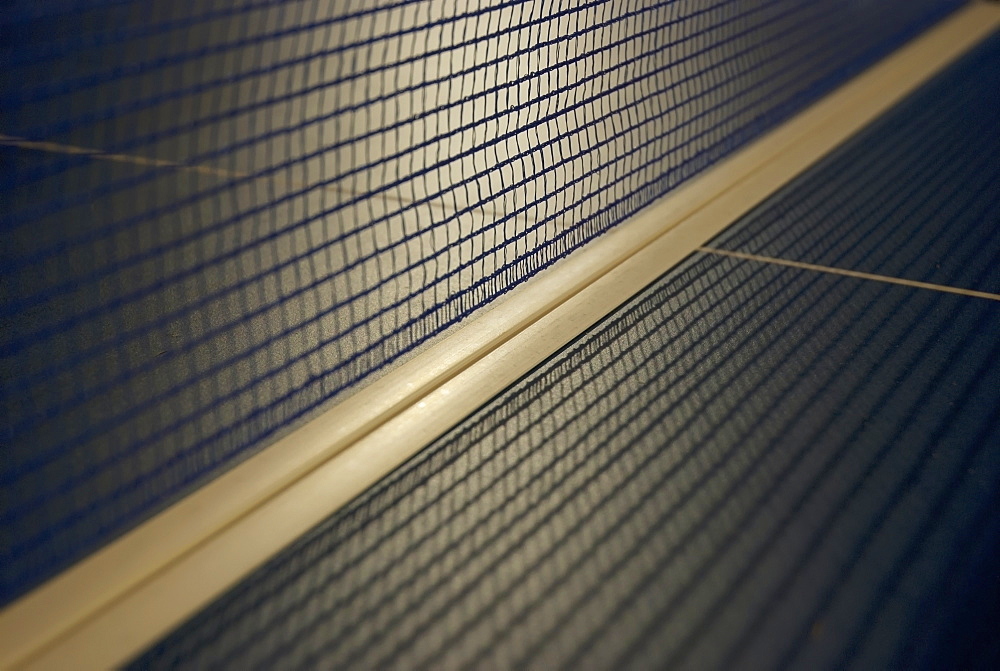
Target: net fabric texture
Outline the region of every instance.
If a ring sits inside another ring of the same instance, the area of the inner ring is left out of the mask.
[[[941,635],[950,626],[962,634],[980,621],[969,599],[995,571],[1000,460],[1000,411],[995,382],[1000,371],[999,312],[991,302],[716,257],[696,257],[481,411],[137,659],[132,668],[844,668],[918,668],[937,653],[952,659],[954,640]]]
[[[132,667],[433,668],[995,668],[1000,659],[995,634],[1000,623],[1000,452],[1000,310],[993,301],[699,253],[688,259],[137,659]],[[857,236],[875,250],[881,234],[903,235],[896,223],[873,216],[872,208],[912,189],[932,199],[946,193],[945,222],[908,215],[909,237],[921,241],[926,225],[989,241],[998,221],[977,205],[981,184],[962,170],[996,153],[985,129],[998,112],[989,102],[1000,88],[1000,34],[995,37],[739,221],[710,245],[749,251],[769,232],[798,233]],[[902,245],[878,258],[901,270],[927,269],[927,256]],[[991,270],[973,253],[963,271],[933,278],[988,282]],[[909,176],[872,188],[872,173],[894,166],[903,144]],[[996,255],[998,246],[980,242],[977,255]]]
[[[817,0],[633,2],[337,2],[316,0],[180,3],[163,0],[65,1],[10,3],[2,14],[2,250],[4,281],[0,296],[3,434],[3,571],[0,601],[8,601],[199,484],[525,279],[794,113],[960,4],[951,0],[880,2]]]

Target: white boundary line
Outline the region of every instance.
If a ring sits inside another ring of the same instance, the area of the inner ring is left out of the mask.
[[[898,285],[991,300],[1000,301],[1000,294],[968,289],[864,272],[791,260],[777,257],[772,257],[717,248],[699,246],[696,251],[740,259],[772,264],[798,269],[806,270]]]
[[[0,614],[0,668],[62,669],[105,668],[126,662],[221,594],[262,563],[380,479],[497,393],[680,261],[799,172],[817,160],[1000,25],[1000,8],[977,3],[960,11],[795,118],[520,287],[509,298],[420,355],[4,609]]]
[[[0,146],[12,147],[24,150],[71,156],[84,156],[94,160],[142,167],[168,169],[221,179],[236,180],[241,179],[283,184],[286,188],[303,191],[315,188],[347,196],[356,196],[360,194],[334,184],[325,184],[318,187],[307,182],[289,177],[285,171],[275,171],[262,175],[257,173],[228,169],[202,163],[187,163],[132,154],[112,153],[93,148],[43,141],[36,141],[0,133]],[[375,195],[384,200],[404,204],[413,203],[395,194],[382,192]],[[505,214],[489,207],[479,207],[476,211],[486,216],[503,216]],[[446,206],[434,199],[421,206],[450,212]],[[515,215],[515,219],[529,219],[523,215]]]

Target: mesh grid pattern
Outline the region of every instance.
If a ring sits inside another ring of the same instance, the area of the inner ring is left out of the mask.
[[[997,668],[1000,615],[1000,451],[1000,311],[997,302],[697,253],[630,301],[134,661],[134,668],[202,667],[261,668],[900,668]],[[899,229],[872,214],[903,191],[948,196],[947,221],[909,215],[911,237],[921,239],[925,225],[984,240],[996,223],[968,204],[982,186],[962,169],[980,158],[971,146],[997,112],[989,103],[1000,78],[1000,33],[736,223],[712,244],[729,245],[771,232],[795,213],[817,237],[862,229],[867,242]],[[889,170],[903,140],[923,147],[909,154],[908,179],[873,180],[868,168]],[[933,266],[902,245],[897,262],[908,269]]]
[[[319,407],[809,103],[959,4],[956,0],[863,1],[821,0],[625,2],[440,1],[340,2],[325,0],[215,2],[21,0],[2,14],[2,173],[2,406],[4,419],[2,600],[8,600],[209,477]]]
[[[969,557],[990,556],[978,579],[992,571],[1000,472],[1000,406],[994,385],[1000,370],[1000,311],[985,301],[700,255],[661,281],[328,521],[137,660],[134,668],[778,668],[914,668],[937,643],[949,654],[951,644],[925,625],[946,605],[976,622],[951,577],[968,578]]]

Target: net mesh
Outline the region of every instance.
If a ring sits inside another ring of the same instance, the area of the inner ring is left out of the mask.
[[[1000,462],[989,446],[1000,440],[1000,409],[992,381],[1000,371],[1000,350],[991,334],[1000,326],[1000,313],[986,301],[741,261],[697,257],[349,506],[140,657],[132,667],[331,668],[916,668],[936,646],[950,663],[959,636],[947,640],[947,628],[989,630],[969,598],[994,577]]]
[[[993,301],[698,252],[610,315],[139,657],[132,668],[454,668],[887,669],[996,668],[1000,583],[1000,394],[1000,310]],[[902,270],[902,276],[996,291],[1000,214],[996,157],[1000,151],[1000,40],[999,35],[755,209],[711,244],[742,251],[784,250],[786,259],[822,262],[837,258],[844,269]]]
[[[820,0],[625,2],[444,1],[338,2],[327,0],[216,2],[22,0],[8,5],[2,16],[2,225],[0,310],[4,457],[1,469],[4,566],[0,599],[8,600],[239,459],[307,415],[795,112],[959,4],[956,0],[863,1]]]

